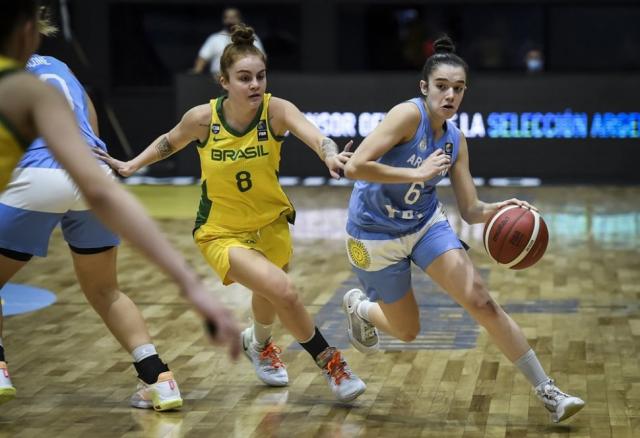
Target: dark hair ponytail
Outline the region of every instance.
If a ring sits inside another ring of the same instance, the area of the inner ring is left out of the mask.
[[[455,46],[451,38],[446,35],[443,35],[435,40],[433,45],[435,53],[428,58],[425,63],[423,69],[423,79],[427,82],[430,75],[437,66],[441,64],[447,64],[455,66],[459,66],[463,68],[468,77],[468,65],[464,60],[455,53]]]

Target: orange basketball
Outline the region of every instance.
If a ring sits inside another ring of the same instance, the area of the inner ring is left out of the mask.
[[[548,230],[546,224],[540,214],[536,211],[511,204],[502,208],[487,221],[484,228],[483,238],[485,249],[490,257],[499,264],[511,269],[522,269],[532,266],[544,255],[548,242]]]

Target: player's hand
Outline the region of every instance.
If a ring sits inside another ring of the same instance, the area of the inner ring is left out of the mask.
[[[240,338],[240,331],[234,317],[231,312],[218,301],[211,293],[206,291],[203,285],[198,280],[194,285],[183,289],[184,295],[194,306],[198,313],[204,318],[209,338],[214,345],[227,346],[229,354],[233,360],[237,359],[241,351]]]
[[[445,153],[441,148],[437,148],[428,158],[415,169],[416,177],[416,181],[426,181],[431,179],[440,174],[446,173],[449,169],[451,165],[451,157]]]
[[[336,179],[340,179],[344,174],[344,167],[345,165],[353,154],[350,149],[353,144],[353,140],[350,140],[345,146],[342,152],[338,154],[330,156],[325,159],[325,163],[327,167],[332,178]]]
[[[114,158],[110,156],[107,152],[102,149],[94,147],[92,150],[94,154],[101,160],[111,167],[116,172],[123,177],[127,177],[132,175],[137,169],[128,162],[121,161]]]
[[[493,204],[497,206],[496,211],[508,205],[517,205],[521,207],[536,211],[540,211],[537,208],[526,201],[515,198],[513,198],[500,202]]]
[[[517,205],[523,208],[529,209],[538,212],[539,210],[534,206],[530,204],[526,201],[520,200],[516,198],[512,198],[507,200],[499,202],[486,204],[483,215],[486,221],[501,209],[508,205]]]

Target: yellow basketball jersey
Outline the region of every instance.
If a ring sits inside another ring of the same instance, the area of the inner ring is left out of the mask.
[[[13,170],[23,154],[28,144],[21,140],[20,136],[9,121],[0,112],[0,190],[4,189],[10,180]],[[21,70],[20,64],[8,58],[0,56],[0,81],[9,74]]]
[[[209,137],[198,148],[201,163],[202,177],[202,194],[195,227],[207,232],[215,233],[255,231],[273,222],[282,215],[287,215],[288,219],[293,223],[294,209],[279,183],[278,179],[281,145],[284,137],[274,136],[268,121],[268,112],[271,94],[265,94],[255,117],[245,132],[237,132],[225,122],[222,105],[226,95],[210,101],[212,115],[210,125]]]

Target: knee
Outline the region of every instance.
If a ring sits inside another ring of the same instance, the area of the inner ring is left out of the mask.
[[[403,327],[397,334],[397,338],[402,341],[407,343],[412,342],[416,339],[420,332],[420,326],[419,322],[407,327]]]
[[[295,287],[292,281],[288,276],[284,276],[281,280],[276,283],[274,289],[273,293],[275,298],[280,304],[286,308],[292,308],[296,306],[299,302],[299,296]]]
[[[110,303],[116,301],[121,293],[117,286],[106,285],[104,286],[87,288],[83,289],[86,296],[90,301],[97,301]]]
[[[472,298],[468,304],[468,307],[471,313],[483,318],[496,318],[499,314],[500,308],[490,295],[484,284],[480,283],[476,286],[474,283],[474,289],[472,294]]]

